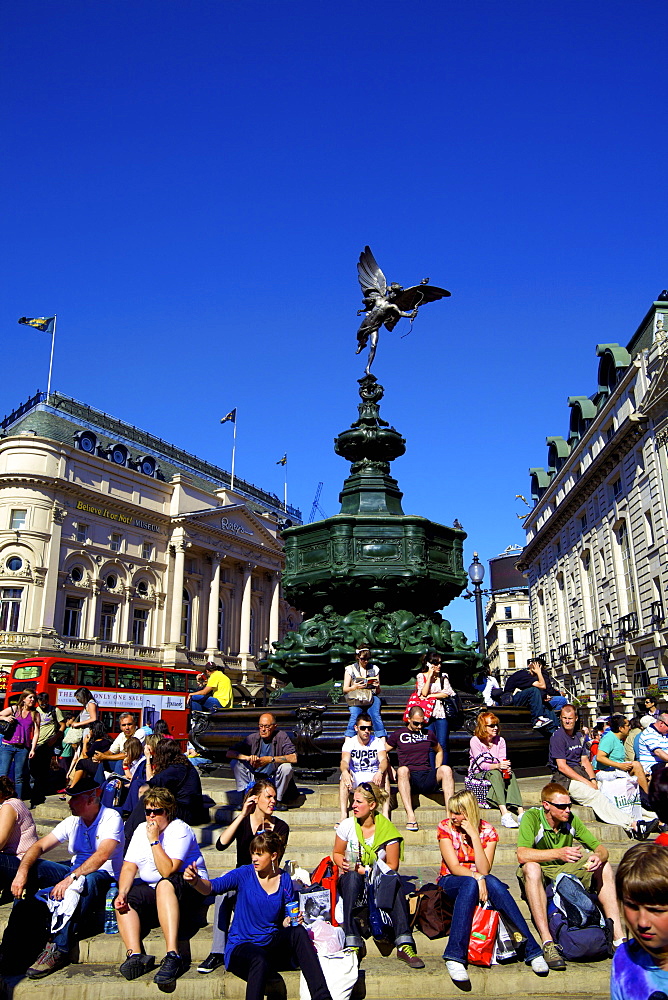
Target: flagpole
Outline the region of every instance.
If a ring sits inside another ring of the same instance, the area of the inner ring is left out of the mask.
[[[287,515],[287,459],[284,465],[284,508]]]
[[[233,441],[232,455],[231,470],[231,475],[230,492],[234,492],[235,464],[236,439],[237,429],[236,412],[235,414],[234,420]]]
[[[51,347],[49,368],[47,390],[47,396],[46,401],[48,405],[50,396],[51,380],[55,341],[56,327],[57,316],[54,315],[52,338],[52,343]]]

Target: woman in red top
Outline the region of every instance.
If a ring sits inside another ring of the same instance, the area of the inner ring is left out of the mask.
[[[448,898],[455,902],[449,939],[443,956],[447,970],[454,982],[469,982],[467,967],[468,948],[475,907],[489,901],[494,908],[509,919],[526,938],[525,960],[537,974],[546,974],[549,970],[540,945],[533,936],[507,886],[490,873],[499,836],[496,830],[489,822],[481,820],[475,797],[469,791],[461,791],[448,799],[449,818],[439,824],[437,833],[442,859],[441,871],[438,883]]]

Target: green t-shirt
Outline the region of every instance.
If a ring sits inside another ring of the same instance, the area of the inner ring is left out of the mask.
[[[600,844],[577,816],[573,815],[568,823],[562,823],[554,830],[548,823],[544,810],[541,806],[527,809],[521,818],[517,839],[517,846],[531,848],[538,850],[551,850],[571,846],[575,840],[593,852]]]
[[[626,761],[626,757],[624,743],[611,731],[607,731],[601,738],[598,749],[612,760],[622,763]],[[612,771],[617,769],[610,766],[601,764],[594,758],[594,768],[597,770]]]

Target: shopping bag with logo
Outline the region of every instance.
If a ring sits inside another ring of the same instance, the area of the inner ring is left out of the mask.
[[[597,771],[597,782],[600,790],[617,808],[626,813],[633,819],[638,819],[642,818],[639,786],[637,778],[630,775],[619,776],[619,772]]]
[[[486,967],[491,966],[494,952],[494,947],[498,930],[499,914],[488,904],[475,907],[469,944],[468,957],[468,963]]]

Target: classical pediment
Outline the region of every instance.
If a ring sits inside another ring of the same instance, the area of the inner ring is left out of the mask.
[[[208,529],[220,537],[234,538],[241,542],[257,545],[278,552],[282,552],[282,544],[265,527],[260,518],[244,504],[223,506],[180,515],[172,523],[200,529]]]

